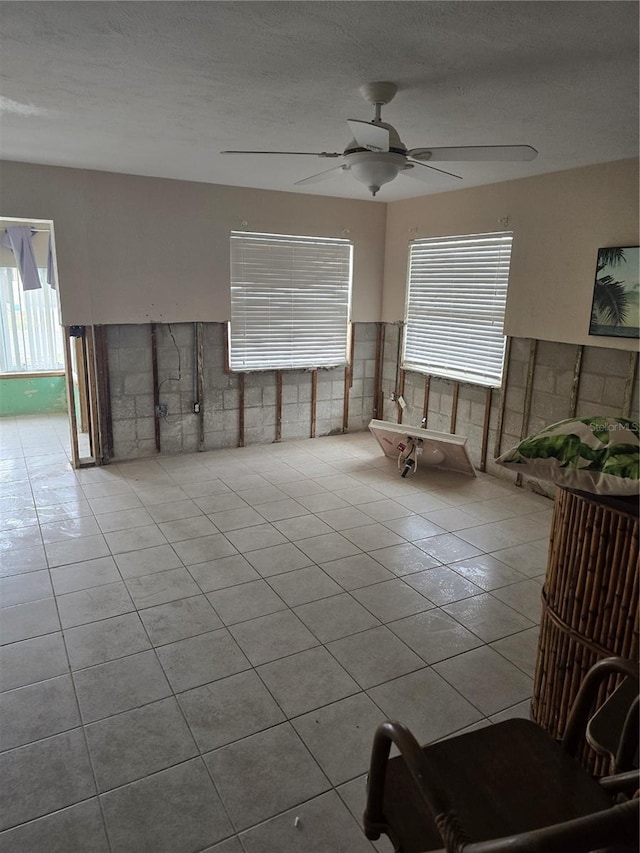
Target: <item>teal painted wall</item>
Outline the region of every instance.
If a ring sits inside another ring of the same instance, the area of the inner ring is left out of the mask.
[[[0,416],[10,416],[32,414],[43,414],[67,411],[65,375],[59,375],[30,377],[26,375],[18,377],[0,378]]]

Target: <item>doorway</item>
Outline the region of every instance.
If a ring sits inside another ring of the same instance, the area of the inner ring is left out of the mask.
[[[109,410],[108,368],[106,362],[106,344],[103,326],[64,326],[64,341],[70,427],[72,464],[77,468],[84,468],[107,463],[112,453],[112,432],[110,419],[101,418],[101,414]]]
[[[98,403],[96,389],[92,327],[63,327],[58,285],[53,221],[0,217],[0,417],[6,434],[11,422],[14,434],[37,432],[39,444],[45,449],[48,439],[52,448],[61,449],[61,427],[66,419],[69,436],[62,444],[71,466],[75,468],[92,466],[103,462],[98,425]],[[79,338],[70,332],[74,329],[91,329]]]

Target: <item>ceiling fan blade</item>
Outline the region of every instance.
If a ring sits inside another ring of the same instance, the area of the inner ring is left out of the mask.
[[[292,156],[313,156],[325,158],[334,158],[341,157],[343,153],[337,152],[310,152],[288,151],[268,151],[246,150],[225,150],[218,153],[223,154],[257,154],[261,155],[268,154],[274,154]]]
[[[369,150],[377,152],[389,152],[389,130],[373,123],[360,120],[354,120],[350,119],[347,122],[355,140],[360,146]]]
[[[538,152],[533,147],[526,145],[511,145],[507,146],[472,146],[425,148],[418,148],[409,150],[407,155],[417,160],[460,162],[502,161],[521,162],[536,159]]]
[[[346,171],[346,167],[344,164],[310,176],[304,179],[294,182],[294,185],[304,185],[319,182],[328,178],[333,172]]]
[[[409,161],[409,165],[399,172],[399,174],[405,174],[411,177],[416,177],[424,180],[428,180],[425,173],[420,173],[420,171],[413,173],[412,168],[415,166],[421,166],[444,175],[457,179],[462,180],[462,176],[440,169],[418,161]]]

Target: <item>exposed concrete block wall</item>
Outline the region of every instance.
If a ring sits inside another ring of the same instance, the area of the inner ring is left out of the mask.
[[[379,324],[373,323],[354,323],[352,328],[354,337],[352,381],[349,396],[349,412],[348,425],[349,431],[365,430],[372,417],[375,397],[376,353],[377,329]]]
[[[226,372],[225,332],[223,323],[204,323],[203,328],[203,347],[204,351],[203,374],[204,398],[203,404],[205,445],[209,450],[236,446],[238,439],[238,418],[239,384],[238,375]],[[192,324],[188,324],[192,338],[194,333]],[[197,428],[197,417],[192,416]],[[196,442],[192,450],[198,450]],[[161,442],[162,452],[166,450]]]
[[[523,430],[527,435],[571,415],[570,406],[578,348],[574,345],[536,341],[528,422],[525,426],[526,392],[532,346],[530,339],[511,339],[501,436],[498,441],[500,390],[492,391],[487,448],[487,472],[513,480],[514,475],[493,463],[494,450],[504,451],[520,441]],[[107,331],[115,460],[151,456],[155,451],[151,338],[150,325],[112,325]],[[198,447],[198,417],[193,413],[195,356],[193,324],[157,324],[157,355],[160,402],[168,406],[168,415],[159,421],[162,453],[194,452]],[[239,375],[225,370],[225,323],[203,323],[204,361],[204,448],[237,447],[239,435]],[[575,415],[621,415],[626,395],[632,390],[630,417],[639,421],[638,383],[632,375],[634,353],[592,346],[582,348]],[[356,323],[353,327],[354,340],[351,385],[348,394],[348,430],[365,430],[374,413],[377,323]],[[270,372],[244,374],[244,444],[274,442],[276,433],[276,373]],[[282,376],[281,441],[309,438],[311,426],[312,373],[308,371],[283,371]],[[341,368],[317,371],[316,436],[342,432],[344,420],[345,369]],[[462,383],[459,387],[455,433],[467,436],[470,458],[478,468],[481,462],[486,399],[486,388]],[[382,408],[381,419],[398,422],[399,405],[390,398],[400,392],[403,379],[398,363],[401,324],[385,324],[381,379]],[[431,376],[426,427],[443,432],[450,432],[455,383]],[[402,423],[420,427],[424,415],[425,375],[407,371],[404,376]]]
[[[107,327],[108,353],[115,460],[145,457],[155,453],[151,325],[111,325]],[[168,407],[168,414],[160,420],[161,452],[166,453],[192,452],[198,449],[198,418],[192,410],[196,396],[194,323],[156,325],[157,366],[160,403]],[[203,328],[204,442],[206,450],[237,446],[239,437],[239,374],[226,371],[225,323],[204,323]],[[365,429],[373,411],[377,323],[355,323],[353,327],[354,343],[351,387],[349,391],[349,430]],[[244,441],[245,445],[274,442],[276,433],[276,373],[270,371],[244,374]],[[282,371],[281,440],[309,438],[311,427],[312,371]],[[344,431],[345,368],[317,370],[316,436]]]
[[[532,386],[530,411],[528,423],[524,424],[527,380],[531,354],[531,341],[527,339],[512,339],[500,450],[504,452],[520,441],[522,433],[533,434],[548,425],[572,416],[571,399],[574,388],[574,376],[578,376],[575,403],[575,417],[606,416],[621,416],[624,412],[626,395],[630,393],[628,416],[635,421],[639,421],[639,403],[637,378],[634,374],[638,356],[632,352],[593,346],[580,347],[556,342],[537,341],[531,381]],[[489,472],[504,476],[504,469],[491,463],[486,467]]]
[[[587,347],[584,352],[577,416],[587,416],[593,413],[590,408],[593,401],[601,401],[602,404],[598,412],[604,415],[619,415],[619,401],[623,398],[629,370],[629,353],[624,351]],[[634,384],[634,398],[631,408],[632,419],[638,420],[638,385],[637,380]]]
[[[148,456],[155,452],[151,344],[150,325],[111,325],[106,327],[109,364],[109,374],[114,447],[116,457],[121,459]]]
[[[160,420],[160,433],[163,452],[172,453],[197,450],[198,442],[198,429],[197,418],[193,412],[193,403],[195,399],[194,384],[194,360],[195,356],[193,324],[156,324],[156,336],[159,396],[160,402],[168,407],[168,414]],[[117,454],[117,445],[114,441],[114,448]]]
[[[492,391],[487,448],[487,472],[512,480],[516,476],[493,462],[495,448],[502,453],[519,442],[523,434],[531,434],[550,424],[572,416],[570,409],[578,347],[564,343],[540,341],[534,342],[535,358],[532,365],[530,405],[528,423],[524,424],[532,341],[528,339],[511,339],[501,436],[497,438],[501,396],[499,388]],[[631,391],[630,419],[639,421],[638,383],[633,374],[635,354],[628,351],[589,346],[582,348],[576,402],[576,417],[622,415],[626,395]],[[397,423],[400,409],[390,398],[401,391],[407,407],[402,411],[402,424],[421,426],[425,404],[425,375],[406,371],[404,381],[398,370],[400,324],[385,324],[382,381],[383,419]],[[481,461],[486,399],[486,388],[460,383],[455,432],[468,438],[467,446],[471,460],[478,467]],[[454,383],[448,380],[430,377],[426,428],[450,433]]]
[[[630,418],[638,420],[638,402],[637,383],[630,374],[634,354],[627,351],[590,346],[582,349],[575,413],[577,417],[602,416],[617,416],[622,415],[626,389],[630,383],[635,390],[631,403]],[[531,413],[524,432],[531,434],[550,424],[571,416],[570,403],[578,351],[576,346],[552,342],[538,341],[532,378]],[[530,354],[530,340],[515,339],[512,341],[506,394],[501,447],[504,451],[520,440],[522,430],[527,378]]]
[[[382,410],[379,420],[398,421],[398,405],[392,401],[391,397],[397,395],[399,386],[399,361],[399,340],[402,326],[398,323],[386,323],[383,329],[384,335],[382,361],[381,384]],[[417,421],[409,414],[402,419],[407,423],[420,424],[422,414]]]

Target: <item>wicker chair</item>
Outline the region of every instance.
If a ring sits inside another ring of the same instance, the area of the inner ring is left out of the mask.
[[[636,769],[595,780],[574,757],[584,738],[600,683],[614,673],[637,680],[636,665],[620,658],[602,659],[588,672],[575,701],[562,741],[558,743],[538,725],[525,719],[513,719],[421,748],[403,724],[388,721],[380,725],[374,736],[363,829],[370,840],[377,840],[383,832],[389,836],[397,853],[423,853],[436,850],[451,853],[571,853],[638,851],[639,800],[637,794],[639,779]],[[392,742],[401,753],[390,760],[389,753]],[[625,726],[625,738],[633,726]]]

